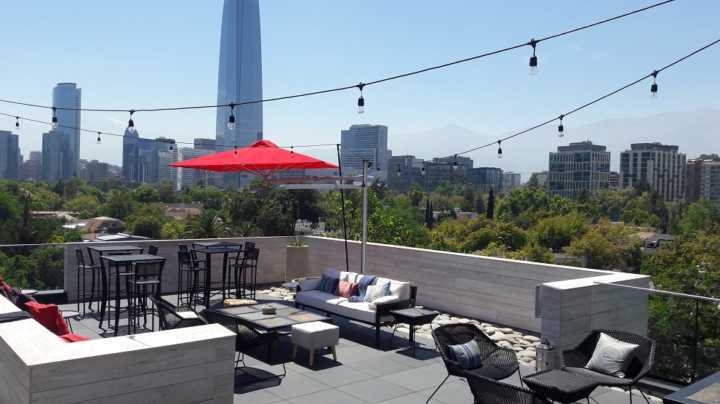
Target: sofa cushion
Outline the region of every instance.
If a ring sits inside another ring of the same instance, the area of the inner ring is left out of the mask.
[[[43,304],[35,302],[29,302],[25,305],[33,317],[33,318],[49,330],[59,336],[70,333],[67,325],[57,305],[53,304]]]
[[[325,275],[323,275],[320,282],[318,286],[318,290],[327,293],[335,295],[338,285],[339,281],[337,278],[333,278]]]
[[[313,290],[309,291],[303,291],[297,294],[295,299],[297,303],[313,307],[323,311],[334,312],[335,306],[340,303],[347,301],[347,298],[340,297],[318,290]]]
[[[381,297],[380,297],[376,299],[369,303],[369,308],[372,310],[376,310],[377,305],[379,304],[383,304],[396,302],[401,300],[398,296],[394,295],[389,295]]]
[[[364,298],[368,286],[372,284],[375,280],[375,276],[371,275],[360,275],[356,278],[358,285],[358,296]]]
[[[376,315],[375,311],[369,307],[371,303],[365,302],[350,302],[346,301],[338,304],[335,308],[335,313],[342,316],[352,319],[369,323],[374,323]]]
[[[76,342],[80,342],[89,340],[90,338],[86,337],[76,334],[70,333],[66,333],[68,334],[61,335],[60,338],[61,338],[65,341],[71,343]]]
[[[410,282],[403,282],[391,280],[389,294],[396,296],[401,300],[410,300]]]

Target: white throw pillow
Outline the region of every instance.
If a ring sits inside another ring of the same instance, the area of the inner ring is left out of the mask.
[[[389,282],[376,282],[373,284],[368,286],[363,300],[366,302],[372,302],[381,297],[386,296],[389,292]]]
[[[601,333],[592,356],[585,367],[592,370],[622,378],[624,378],[627,367],[632,353],[639,345],[623,342],[604,333]]]
[[[409,282],[405,282],[391,281],[390,286],[390,294],[398,296],[401,299],[406,300],[410,298],[410,286]]]

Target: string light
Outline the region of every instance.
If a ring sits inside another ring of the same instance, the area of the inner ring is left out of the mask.
[[[228,129],[232,131],[235,130],[236,125],[235,122],[234,109],[235,105],[234,103],[230,103],[229,105],[230,109],[230,116],[229,116],[227,125]]]
[[[397,175],[399,178],[402,174],[402,169],[399,167],[397,171]]]
[[[135,110],[129,110],[130,118],[128,122],[127,131],[132,134],[135,134],[137,131],[133,119],[133,115],[135,112]]]
[[[20,117],[18,116],[16,116],[16,121],[15,125],[16,131],[19,131],[20,129],[20,125],[19,121]]]
[[[452,165],[452,169],[455,170],[459,169],[458,168],[457,154],[455,155],[454,156],[454,160]]]
[[[503,153],[501,145],[502,140],[498,140],[497,142],[498,146],[498,152],[497,150],[498,158],[498,159],[502,159],[503,155]]]
[[[358,113],[362,115],[365,111],[365,101],[363,95],[363,91],[365,84],[361,83],[360,82],[357,86],[360,92],[360,95],[357,102],[358,108]]]
[[[56,107],[52,107],[52,113],[53,111],[52,120],[52,129],[54,130],[58,128],[58,119],[56,115]]]
[[[424,165],[422,168],[421,166],[421,174],[422,176],[426,175],[426,170]]]
[[[653,82],[650,89],[652,98],[657,98],[658,94],[658,84],[656,83],[656,79],[659,72],[656,70],[652,72]]]
[[[529,64],[530,74],[532,75],[536,75],[538,70],[538,59],[536,55],[536,46],[538,42],[537,40],[533,39],[531,39],[528,43],[532,48],[533,52],[532,55],[529,60]]]
[[[97,144],[101,144],[101,133],[99,130],[97,133]]]
[[[237,150],[237,146],[235,146],[237,145],[233,146],[233,151],[236,156],[238,154]]]
[[[560,122],[558,126],[558,137],[561,137],[561,139],[564,135],[564,127],[563,122],[564,114],[562,114],[559,116],[559,120]]]

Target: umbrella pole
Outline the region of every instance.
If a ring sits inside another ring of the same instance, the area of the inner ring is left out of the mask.
[[[362,248],[361,265],[361,269],[360,273],[363,274],[365,270],[367,262],[367,249],[368,213],[368,161],[363,161],[363,190],[362,233]]]
[[[344,240],[345,255],[346,265],[346,271],[349,272],[349,264],[348,243],[345,208],[345,198],[344,191],[341,187],[340,191],[341,197],[341,204],[342,220]],[[339,177],[342,178],[342,168],[340,149],[340,144],[336,145],[338,160],[338,169]],[[342,179],[340,180],[342,183]]]

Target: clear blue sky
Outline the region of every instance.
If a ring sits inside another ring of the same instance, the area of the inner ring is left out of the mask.
[[[395,154],[421,154],[428,150],[461,150],[544,119],[631,80],[720,36],[717,26],[720,4],[717,0],[679,0],[673,4],[557,40],[542,43],[538,49],[541,72],[533,78],[526,73],[529,48],[371,88],[366,90],[367,113],[360,117],[355,110],[356,92],[340,93],[265,105],[265,137],[281,144],[336,143],[341,129],[355,123],[382,123],[390,127],[390,143]],[[76,81],[83,90],[83,105],[120,108],[215,103],[222,1],[216,0],[192,1],[135,1],[112,2],[83,0],[42,2],[5,0],[0,28],[0,97],[49,104],[55,82]],[[512,2],[381,0],[354,2],[331,0],[261,0],[264,91],[266,97],[361,82],[507,46],[646,5],[652,1],[592,1]],[[647,116],[655,113],[720,107],[720,47],[715,48],[659,76],[661,99],[649,101],[649,83],[574,117],[566,126],[585,125],[608,119]],[[189,142],[195,137],[214,137],[214,111],[136,114],[136,124],[143,137],[166,136]],[[81,158],[97,158],[115,163],[121,161],[120,141],[108,138],[99,146],[92,135],[83,135]],[[83,113],[83,127],[121,132],[127,120],[127,114]],[[482,134],[477,139],[427,138],[406,135],[454,124]],[[40,149],[41,126],[25,123],[21,132],[23,154]],[[0,111],[49,120],[50,112],[0,104]],[[552,137],[535,138],[545,153],[560,142]],[[14,121],[0,117],[0,129],[12,129]],[[470,155],[480,162],[493,154],[494,150]],[[333,153],[321,150],[313,152],[329,159]],[[514,169],[512,161],[503,160],[504,169]]]

